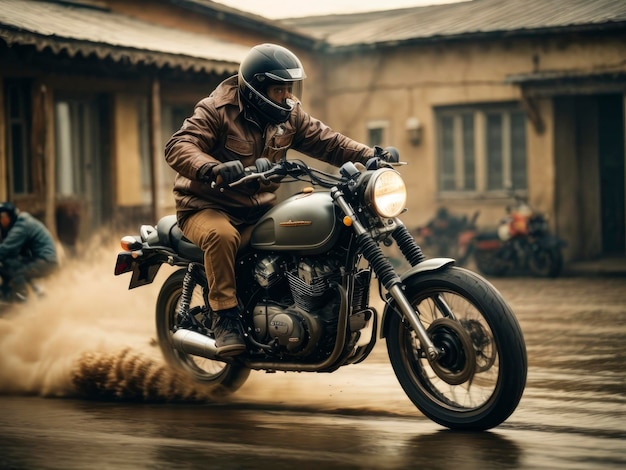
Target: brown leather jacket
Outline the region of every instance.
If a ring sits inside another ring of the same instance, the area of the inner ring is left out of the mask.
[[[240,160],[244,167],[253,165],[257,158],[265,157],[274,162],[282,158],[288,149],[292,148],[314,158],[339,166],[348,161],[366,162],[374,153],[373,149],[350,139],[335,131],[305,112],[299,102],[292,112],[289,120],[280,126],[268,125],[264,131],[248,114],[239,98],[237,76],[233,76],[221,83],[210,96],[203,99],[196,105],[193,115],[186,119],[180,130],[175,133],[166,144],[165,157],[169,165],[178,172],[174,185],[174,193],[179,220],[195,211],[206,208],[215,208],[223,210],[229,214],[235,223],[251,223],[274,202],[277,185],[243,185],[221,192],[198,180],[200,169],[206,164],[214,165],[231,160]]]

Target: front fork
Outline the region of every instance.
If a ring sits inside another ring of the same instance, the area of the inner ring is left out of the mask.
[[[426,330],[422,324],[417,313],[404,294],[403,289],[403,284],[400,278],[378,244],[374,241],[369,232],[359,221],[354,211],[344,198],[342,193],[338,190],[334,190],[331,195],[343,212],[351,219],[354,230],[357,236],[357,241],[362,251],[364,257],[370,264],[383,285],[395,301],[400,312],[416,333],[420,343],[424,347],[430,361],[436,360],[439,356],[439,352],[429,337]],[[412,265],[419,263],[424,258],[419,248],[413,241],[411,246],[406,236],[410,237],[405,227],[400,224],[398,233],[394,232],[394,236],[397,240],[403,253]]]

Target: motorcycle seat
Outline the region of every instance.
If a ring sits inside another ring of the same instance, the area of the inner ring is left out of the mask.
[[[156,227],[159,241],[161,245],[173,248],[177,253],[183,257],[198,263],[203,264],[204,260],[204,254],[202,250],[184,236],[177,223],[177,219],[175,215],[168,215],[159,220]]]
[[[185,237],[178,225],[176,215],[168,215],[160,219],[156,227],[159,243],[163,246],[172,248],[180,255],[195,262],[203,264],[204,260],[204,254],[202,250],[190,240]],[[238,252],[240,254],[248,250],[253,226],[248,226],[242,230],[240,244]]]

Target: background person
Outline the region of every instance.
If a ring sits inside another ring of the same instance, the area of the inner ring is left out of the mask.
[[[56,270],[58,266],[58,261],[56,247],[53,238],[45,225],[28,213],[21,211],[9,202],[2,202],[0,206],[0,275],[7,284],[2,285],[2,293],[4,297],[10,296],[11,290],[17,300],[24,301],[27,297],[27,284],[29,280],[47,276]]]

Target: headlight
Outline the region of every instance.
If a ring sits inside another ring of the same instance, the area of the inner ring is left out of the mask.
[[[380,169],[375,172],[370,179],[367,185],[365,193],[366,200],[372,205],[375,211],[380,217],[391,218],[398,216],[406,207],[407,194],[405,184],[400,174],[392,169]]]

